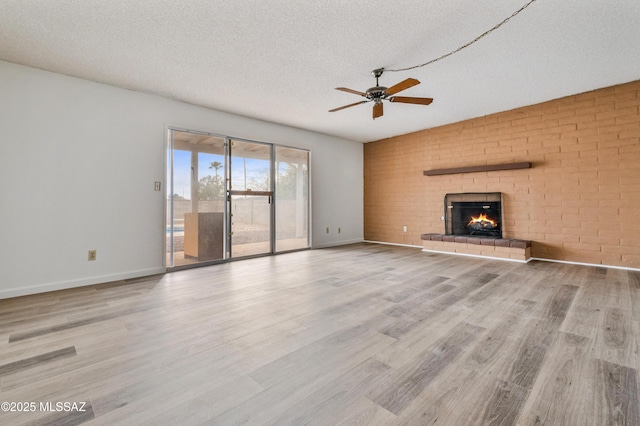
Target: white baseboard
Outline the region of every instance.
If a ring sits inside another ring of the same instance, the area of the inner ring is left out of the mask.
[[[610,269],[616,269],[625,270],[636,271],[640,272],[640,268],[636,268],[620,266],[601,264],[594,264],[588,263],[559,260],[543,258],[531,258],[531,260],[534,260],[548,262],[568,264],[584,266],[597,267],[605,268]]]
[[[428,252],[442,254],[461,256],[478,258],[512,262],[519,263],[527,263],[534,258],[530,258],[526,260],[522,260],[509,258],[504,258],[488,256],[455,252],[440,251],[434,250],[422,249],[423,252]]]
[[[312,249],[316,249],[332,247],[351,244],[360,243],[364,241],[361,239],[353,239],[351,240],[336,241],[334,242],[326,243],[314,245],[313,244]]]
[[[396,243],[385,242],[377,241],[365,240],[362,242],[370,243],[386,245],[399,246],[403,247],[418,248],[422,249],[423,246],[413,245],[404,244]]]
[[[116,274],[88,277],[75,280],[54,282],[23,287],[0,290],[0,299],[10,298],[53,291],[73,288],[116,281],[158,274],[162,274],[166,272],[166,268],[151,268]]]

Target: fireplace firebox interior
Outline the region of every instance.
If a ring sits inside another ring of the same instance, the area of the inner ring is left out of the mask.
[[[447,235],[483,237],[492,238],[502,238],[502,197],[501,193],[463,193],[459,194],[447,194],[445,197],[445,230]]]

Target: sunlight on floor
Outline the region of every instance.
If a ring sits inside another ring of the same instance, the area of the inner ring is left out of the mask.
[[[259,254],[268,253],[269,249],[269,242],[259,242],[255,243],[250,243],[234,245],[233,248],[233,258],[239,258]],[[276,251],[278,252],[302,249],[308,248],[308,243],[306,238],[276,240]],[[176,251],[174,254],[174,266],[194,265],[199,263],[197,259],[184,256],[184,251]],[[167,264],[169,264],[170,258],[169,253],[167,253]]]

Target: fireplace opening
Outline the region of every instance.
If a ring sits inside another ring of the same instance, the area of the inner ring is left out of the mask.
[[[447,235],[502,238],[502,198],[501,193],[463,193],[459,194],[447,194],[445,197],[445,230]]]

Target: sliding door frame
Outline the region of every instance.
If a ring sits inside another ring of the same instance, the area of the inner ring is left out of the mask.
[[[226,135],[204,131],[194,130],[177,126],[167,126],[167,149],[165,153],[165,172],[166,186],[169,191],[169,197],[165,198],[164,214],[165,218],[163,227],[166,237],[166,230],[167,218],[171,221],[170,237],[168,243],[165,242],[165,254],[163,258],[163,264],[168,271],[187,269],[232,261],[311,249],[312,243],[312,213],[311,208],[312,204],[311,189],[311,150],[292,146]],[[171,251],[170,262],[173,262],[173,229],[174,211],[172,197],[174,193],[174,172],[173,155],[174,143],[173,138],[174,132],[183,132],[204,135],[224,139],[225,147],[224,174],[225,186],[224,191],[225,195],[224,208],[225,225],[224,252],[223,259],[197,263],[191,265],[171,266],[167,264],[167,250]],[[232,253],[231,196],[233,190],[231,181],[232,177],[232,149],[231,144],[234,140],[239,142],[254,143],[268,146],[270,150],[270,165],[269,170],[270,176],[269,190],[272,194],[270,206],[270,249],[268,253],[252,255],[234,258]],[[307,224],[307,247],[280,251],[276,251],[276,216],[277,212],[276,201],[278,195],[276,189],[276,182],[278,170],[276,170],[276,151],[277,147],[288,148],[307,152],[307,190],[308,194],[306,202],[307,208],[306,220]]]
[[[229,178],[227,190],[228,220],[229,227],[228,238],[228,252],[230,260],[237,259],[245,259],[253,257],[258,257],[275,254],[275,188],[274,162],[275,154],[275,145],[271,143],[261,142],[238,138],[230,137],[227,151],[229,164]],[[233,214],[232,203],[234,195],[252,195],[269,197],[269,248],[268,252],[248,255],[240,257],[234,257],[233,252]],[[240,190],[233,190],[233,150],[233,142],[262,145],[269,149],[269,187],[267,191],[262,191]]]
[[[167,271],[172,271],[192,268],[228,262],[229,229],[227,228],[226,219],[229,215],[228,210],[229,203],[227,201],[228,188],[229,166],[228,161],[229,157],[228,152],[229,140],[226,136],[209,132],[186,129],[172,126],[167,126],[167,146],[165,164],[166,184],[169,194],[165,199],[164,213],[165,211],[164,227],[165,237],[168,218],[171,224],[168,241],[167,243],[165,238],[164,257],[163,263]],[[174,137],[174,132],[180,132],[217,138],[224,141],[224,190],[223,211],[224,219],[222,259],[218,259],[203,261],[191,264],[180,265],[176,266],[174,262],[174,212],[173,195],[175,194],[174,181],[174,152],[175,148]],[[166,253],[170,252],[169,263]]]

